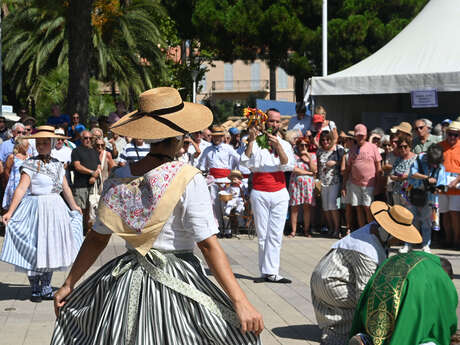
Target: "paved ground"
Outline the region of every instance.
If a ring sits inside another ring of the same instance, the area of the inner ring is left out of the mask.
[[[285,238],[282,251],[281,274],[293,279],[293,284],[282,285],[253,282],[253,278],[258,276],[257,261],[257,239],[249,240],[243,236],[239,239],[224,240],[221,242],[230,259],[231,264],[237,278],[253,304],[263,314],[266,328],[262,335],[264,345],[318,344],[320,332],[316,324],[310,297],[309,280],[312,270],[317,262],[328,250],[334,241],[329,239],[296,237],[292,239]],[[0,262],[0,345],[40,345],[49,344],[54,322],[54,314],[52,308],[52,302],[32,303],[28,300],[30,291],[26,276],[22,273],[15,272],[12,266]],[[113,237],[109,245],[90,272],[92,272],[111,258],[123,253],[124,249],[122,241]],[[460,253],[455,251],[435,250],[433,251],[451,260],[456,273],[454,282],[458,290],[460,285]],[[65,272],[58,272],[53,276],[53,286],[60,286],[65,278]],[[0,237],[0,244],[4,240]]]

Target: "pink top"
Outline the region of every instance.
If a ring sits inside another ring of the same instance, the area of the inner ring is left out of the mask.
[[[354,148],[350,154],[349,163],[351,166],[351,182],[356,185],[360,186],[369,187],[373,187],[375,184],[376,166],[376,162],[380,162],[382,159],[377,146],[369,142],[365,142],[361,147]]]

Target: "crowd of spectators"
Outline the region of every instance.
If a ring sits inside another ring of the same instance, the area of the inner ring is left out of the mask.
[[[446,120],[434,127],[429,119],[419,118],[412,124],[405,122],[398,123],[386,133],[380,128],[368,129],[365,124],[356,124],[350,131],[339,130],[334,122],[326,118],[326,110],[320,106],[315,108],[312,116],[306,116],[304,105],[297,107],[297,116],[292,117],[287,128],[279,133],[294,149],[296,162],[293,171],[286,173],[290,196],[289,211],[286,217],[286,235],[293,237],[301,233],[309,237],[314,232],[338,238],[372,221],[372,216],[369,207],[373,199],[403,205],[412,211],[423,237],[423,250],[430,251],[431,229],[440,230],[438,238],[444,246],[460,249],[460,144],[460,118],[455,121]],[[120,137],[110,132],[108,127],[127,113],[125,104],[119,101],[116,105],[116,111],[108,115],[90,119],[87,126],[81,122],[78,112],[69,116],[61,113],[59,106],[53,106],[47,123],[56,127],[56,133],[68,135],[68,140],[58,139],[52,151],[52,156],[65,164],[67,178],[72,187],[76,202],[85,212],[85,232],[90,228],[89,209],[89,195],[100,188],[112,169],[142,159],[151,149],[142,139]],[[229,159],[226,168],[240,171],[247,191],[251,190],[251,172],[241,164],[239,158],[245,151],[248,133],[237,128],[232,128],[222,133],[213,133],[208,129],[185,136],[183,147],[176,159],[194,165],[205,173],[209,173],[209,163],[220,149],[228,152]],[[20,166],[29,157],[37,155],[34,140],[20,139],[34,131],[35,119],[24,115],[19,122],[7,128],[4,118],[0,118],[0,173],[2,177],[3,209],[6,209],[18,179]],[[220,184],[209,183],[216,209],[226,209],[216,194],[229,187],[224,178]],[[222,211],[217,220],[224,227]],[[412,249],[407,243],[400,251],[407,251]]]

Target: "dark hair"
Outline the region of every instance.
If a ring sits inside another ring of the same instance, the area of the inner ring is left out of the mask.
[[[296,113],[299,114],[299,113],[301,114],[305,114],[306,112],[306,107],[304,102],[302,101],[300,101],[296,103]]]
[[[431,145],[430,145],[426,152],[427,156],[428,163],[431,165],[438,165],[443,163],[444,162],[443,149],[439,144],[433,144]]]
[[[441,265],[443,269],[447,274],[450,278],[452,281],[454,277],[453,270],[451,263],[446,259],[442,257],[440,257],[440,259]]]
[[[398,145],[399,145],[404,142],[406,143],[410,146],[412,146],[412,136],[408,134],[405,133],[401,133],[398,137]]]
[[[332,132],[328,131],[322,131],[320,135],[319,140],[320,146],[322,146],[321,142],[323,138],[328,138],[330,140],[331,146],[328,147],[328,149],[332,146],[334,145],[334,138]]]
[[[278,109],[274,108],[270,108],[266,110],[267,115],[269,111],[270,112],[271,111],[280,113],[280,111]]]

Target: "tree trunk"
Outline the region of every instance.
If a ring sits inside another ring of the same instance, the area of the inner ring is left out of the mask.
[[[269,65],[269,80],[270,96],[270,100],[276,100],[276,66]]]
[[[76,112],[80,115],[81,122],[85,123],[88,116],[89,96],[89,63],[91,56],[91,18],[92,0],[70,0],[69,5],[67,19],[67,25],[69,52],[68,51],[69,61],[69,82],[67,100],[67,110],[70,116]]]
[[[305,94],[305,80],[304,76],[300,75],[296,75],[295,78],[295,96],[296,102],[303,101]]]

